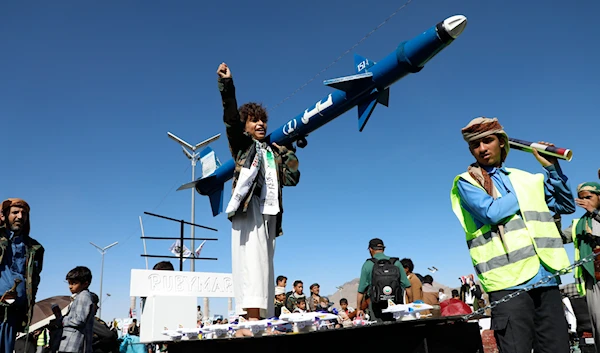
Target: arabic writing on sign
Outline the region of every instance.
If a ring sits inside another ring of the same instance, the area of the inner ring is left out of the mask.
[[[185,292],[208,293],[233,293],[233,285],[231,277],[227,276],[196,276],[174,275],[171,273],[167,275],[159,274],[151,274],[147,277],[150,281],[151,290],[154,292],[172,293]]]

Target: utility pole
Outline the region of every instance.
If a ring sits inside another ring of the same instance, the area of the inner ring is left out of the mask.
[[[168,137],[172,139],[178,143],[182,146],[183,151],[187,158],[191,160],[192,172],[192,181],[196,181],[195,174],[195,169],[197,161],[200,159],[200,152],[196,152],[196,150],[207,145],[212,142],[220,138],[221,133],[210,138],[195,145],[192,145],[180,138],[173,134],[168,131]],[[195,223],[195,196],[196,190],[192,187],[191,210],[191,224]],[[195,228],[192,224],[190,233],[191,241],[191,251],[195,252]],[[190,263],[191,268],[190,269],[193,273],[195,270],[195,261],[191,260]],[[191,150],[191,152],[187,150]]]
[[[97,248],[101,254],[102,256],[101,270],[100,281],[100,289],[99,294],[100,302],[102,299],[102,294],[103,276],[104,260],[104,256],[107,250],[112,247],[118,244],[118,242],[115,242],[103,248],[102,248],[91,242],[90,243],[90,244]],[[101,318],[101,313],[102,307],[101,305],[98,309],[98,318],[102,319]]]

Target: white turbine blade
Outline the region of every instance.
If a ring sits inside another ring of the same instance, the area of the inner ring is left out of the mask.
[[[191,154],[187,151],[185,147],[182,146],[182,149],[187,158],[191,159],[193,158],[192,154]]]
[[[192,150],[194,150],[194,147],[190,144],[173,134],[169,132],[168,131],[168,136],[183,146],[187,147]]]
[[[104,250],[106,250],[118,244],[118,240],[117,242],[115,242],[105,247]]]
[[[220,133],[195,145],[192,149],[194,151],[197,149],[207,145],[212,142],[215,141],[220,138],[221,134]]]

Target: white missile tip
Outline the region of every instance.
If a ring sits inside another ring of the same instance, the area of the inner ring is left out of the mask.
[[[456,15],[443,20],[443,27],[452,38],[456,39],[464,30],[467,24],[467,20],[465,16],[461,15]]]

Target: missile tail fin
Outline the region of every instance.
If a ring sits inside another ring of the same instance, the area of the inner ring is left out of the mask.
[[[195,188],[196,185],[199,180],[196,180],[182,185],[175,191],[178,191],[188,189]]]
[[[347,76],[326,80],[323,83],[328,86],[345,92],[351,92],[357,89],[360,89],[365,86],[371,83],[373,74],[370,72],[365,72],[363,73]]]
[[[354,59],[355,73],[363,73],[367,72],[368,69],[374,65],[375,65],[375,62],[367,58],[357,54],[354,54]]]
[[[211,176],[221,165],[220,161],[212,149],[213,148],[207,147],[200,152],[200,161],[202,170],[201,177],[191,182],[182,185],[176,190],[178,191],[187,189],[194,188],[201,182]]]
[[[367,101],[358,105],[358,116],[359,114],[358,125],[359,131],[362,132],[371,115],[377,104],[377,97],[374,97]]]
[[[345,92],[350,92],[359,90],[373,82],[372,81],[373,73],[367,70],[376,63],[358,54],[354,54],[355,74],[347,76],[326,80],[323,83],[328,86]]]
[[[195,188],[197,192],[203,195],[208,195],[210,203],[213,216],[216,216],[222,212],[223,200],[223,196],[224,184],[221,184],[216,187],[212,185],[215,181],[216,177],[215,175],[210,175],[210,176],[201,178],[191,182],[184,184],[177,189],[178,191],[186,189]]]
[[[221,184],[217,189],[212,192],[209,196],[210,203],[213,216],[216,216],[221,213],[223,204],[223,196],[224,184]]]
[[[390,93],[389,88],[387,88],[378,95],[377,101],[378,103],[387,107],[389,106],[389,101]]]
[[[201,178],[203,178],[212,175],[221,164],[218,158],[212,148],[208,147],[200,151],[200,160],[202,171]]]

